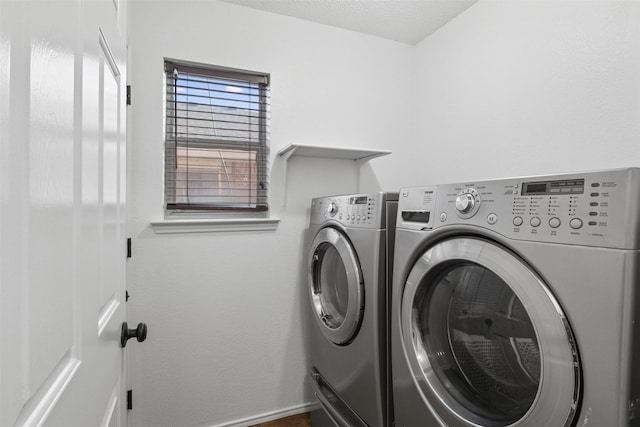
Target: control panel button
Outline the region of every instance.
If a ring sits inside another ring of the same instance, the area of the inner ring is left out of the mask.
[[[561,224],[561,223],[560,219],[556,217],[553,217],[549,219],[549,226],[552,228],[558,228]]]
[[[473,208],[475,204],[475,199],[471,194],[467,193],[462,193],[464,194],[460,194],[456,197],[455,204],[456,209],[461,213],[466,213],[470,212]]]
[[[491,225],[495,224],[497,222],[498,218],[496,214],[494,213],[490,213],[487,217],[487,222]]]
[[[572,218],[569,224],[572,229],[579,229],[583,226],[583,222],[581,219],[577,218]]]
[[[530,222],[531,226],[536,227],[540,226],[541,224],[541,219],[538,217],[532,217],[530,220]]]
[[[440,220],[441,222],[445,222],[447,219],[447,214],[444,212],[443,211],[440,215]]]
[[[521,226],[523,223],[524,222],[522,217],[518,216],[517,216],[513,218],[513,225],[517,227]]]
[[[338,211],[338,207],[336,203],[335,202],[331,202],[328,204],[327,211],[331,217],[335,216]]]
[[[476,189],[472,187],[467,187],[458,193],[453,201],[458,217],[465,219],[468,219],[474,216],[479,210],[481,201],[480,195]]]

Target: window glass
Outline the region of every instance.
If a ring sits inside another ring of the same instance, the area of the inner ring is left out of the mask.
[[[269,75],[166,61],[165,132],[165,191],[166,207],[168,211],[235,211],[262,212],[268,210],[268,181]]]

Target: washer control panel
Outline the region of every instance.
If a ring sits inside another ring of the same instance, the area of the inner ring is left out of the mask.
[[[384,226],[386,220],[385,213],[385,201],[397,200],[397,193],[386,193],[380,192],[375,193],[331,196],[327,197],[313,198],[311,208],[311,224],[318,224],[328,221],[334,221],[346,226],[364,228],[380,228]]]
[[[517,178],[409,188],[400,190],[398,221],[398,228],[422,230],[432,230],[442,227],[463,224],[487,228],[513,239],[635,249],[640,248],[640,168],[624,169],[561,175]]]

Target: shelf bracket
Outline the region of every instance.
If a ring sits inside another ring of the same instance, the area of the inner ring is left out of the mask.
[[[283,203],[283,207],[287,207],[288,187],[288,166],[289,160],[293,155],[297,149],[297,147],[291,147],[290,145],[291,149],[278,153],[278,155],[282,157],[283,161],[283,168],[284,190]]]

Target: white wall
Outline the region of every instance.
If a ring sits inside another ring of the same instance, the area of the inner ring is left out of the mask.
[[[411,180],[433,183],[640,165],[640,1],[485,1],[481,0],[416,47],[417,109],[419,128],[406,150],[396,148],[395,160],[404,155],[409,165],[420,173],[406,182],[382,180],[389,187],[413,184]],[[421,168],[412,158],[422,158]]]
[[[357,191],[358,171],[351,161],[292,158],[289,163],[287,204],[284,208],[283,164],[276,152],[289,143],[324,144],[339,146],[394,149],[397,140],[408,138],[408,100],[413,50],[411,46],[214,1],[135,1],[131,3],[131,79],[133,99],[130,128],[131,156],[130,228],[133,239],[133,258],[129,260],[129,291],[128,315],[130,323],[147,322],[150,331],[146,343],[129,345],[134,404],[131,416],[133,426],[171,426],[220,425],[302,406],[313,400],[305,386],[306,364],[305,341],[306,277],[302,266],[309,200],[315,196]],[[275,232],[242,232],[157,236],[149,227],[149,221],[163,218],[162,70],[164,57],[272,73],[271,137],[272,161],[272,215],[282,219]],[[389,155],[362,167],[361,190],[372,191],[382,189],[373,166],[390,165]]]
[[[131,42],[133,103],[131,108],[132,188],[130,196],[130,226],[134,240],[134,257],[129,262],[129,322],[147,321],[150,337],[145,344],[130,346],[135,409],[132,413],[133,426],[216,425],[302,406],[311,399],[303,384],[306,370],[304,346],[305,308],[303,257],[308,203],[313,196],[356,191],[357,172],[349,162],[294,158],[289,165],[288,204],[284,208],[282,162],[274,154],[289,142],[392,149],[393,155],[374,160],[362,168],[361,191],[386,190],[431,183],[640,165],[640,8],[640,1],[496,1],[482,0],[415,47],[403,45],[306,22],[216,2],[132,2]],[[276,232],[157,236],[148,227],[149,221],[162,218],[162,60],[163,56],[272,73],[272,214],[282,219]],[[251,260],[255,266],[249,269],[241,258]]]

